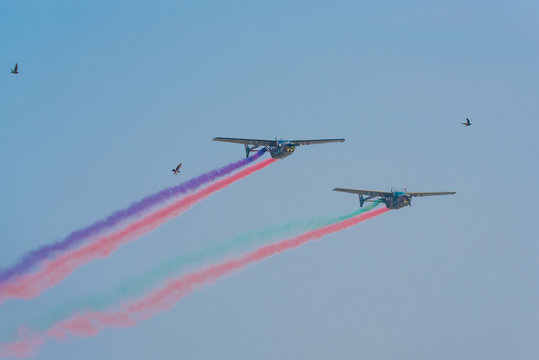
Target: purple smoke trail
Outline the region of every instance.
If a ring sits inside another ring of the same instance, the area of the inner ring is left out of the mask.
[[[176,196],[190,192],[207,183],[211,182],[253,162],[264,154],[267,150],[263,149],[252,156],[229,164],[225,166],[208,172],[175,186],[170,187],[148,196],[132,204],[128,207],[117,211],[102,220],[98,221],[91,225],[73,232],[63,239],[51,244],[45,245],[27,253],[14,265],[0,271],[0,285],[6,283],[14,277],[25,273],[29,271],[42,261],[52,257],[56,254],[73,248],[85,242],[90,238],[99,234],[105,230],[113,227],[127,219],[140,214],[147,210]]]

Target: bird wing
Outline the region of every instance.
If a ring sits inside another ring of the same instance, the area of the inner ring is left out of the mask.
[[[19,71],[18,70],[18,65],[16,62],[14,69],[15,72]]]

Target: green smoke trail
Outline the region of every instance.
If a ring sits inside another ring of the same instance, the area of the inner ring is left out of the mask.
[[[377,206],[380,202],[375,202],[355,211],[339,216],[325,217],[297,220],[260,230],[248,232],[237,236],[222,244],[210,247],[190,255],[182,255],[166,260],[148,272],[138,277],[127,280],[107,292],[86,297],[76,301],[64,304],[49,312],[35,324],[35,330],[47,329],[51,324],[76,312],[87,310],[103,310],[123,300],[141,295],[144,291],[155,286],[168,278],[176,275],[187,267],[199,266],[208,261],[218,259],[235,252],[239,252],[248,248],[293,234],[312,230],[348,219],[370,210]]]

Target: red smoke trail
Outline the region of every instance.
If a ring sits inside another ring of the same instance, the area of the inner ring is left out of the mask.
[[[266,167],[276,161],[275,159],[266,159],[217,182],[193,194],[183,198],[130,224],[125,228],[108,235],[99,238],[94,242],[76,250],[71,251],[56,259],[45,262],[42,268],[38,272],[22,276],[11,283],[0,286],[0,303],[7,299],[14,298],[30,299],[40,294],[47,289],[59,283],[77,268],[94,259],[107,257],[122,244],[135,239],[157,228],[164,223],[184,212],[203,199],[235,182],[248,176],[253,173]]]
[[[295,237],[272,244],[266,245],[244,255],[185,275],[169,282],[162,288],[150,293],[143,298],[128,305],[122,307],[116,311],[105,312],[91,311],[76,315],[53,326],[41,334],[34,334],[23,339],[6,344],[2,347],[2,353],[9,356],[16,356],[20,357],[28,355],[48,337],[59,340],[64,339],[69,335],[84,337],[96,335],[107,327],[133,327],[140,321],[151,317],[157,313],[171,308],[181,299],[199,286],[211,283],[218,279],[246,266],[287,250],[298,247],[312,240],[318,239],[326,235],[345,229],[389,211],[390,210],[384,207],[357,216],[352,218],[305,233]]]
[[[46,340],[44,336],[38,333],[31,332],[28,328],[23,325],[17,332],[17,336],[21,339],[9,343],[0,347],[0,356],[19,357],[17,358],[32,356],[36,355],[36,349],[44,344],[45,344]]]

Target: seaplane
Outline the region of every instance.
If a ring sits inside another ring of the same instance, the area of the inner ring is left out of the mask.
[[[399,209],[407,206],[411,206],[411,198],[416,197],[448,195],[453,195],[457,192],[408,192],[405,186],[402,192],[394,189],[388,192],[345,188],[334,188],[333,191],[350,193],[359,195],[360,208],[367,202],[380,202],[385,204],[388,209]]]
[[[238,138],[215,137],[212,141],[228,142],[230,143],[243,144],[245,149],[246,157],[249,157],[250,153],[257,150],[264,149],[268,150],[273,159],[281,159],[289,156],[293,154],[297,146],[330,143],[341,143],[345,141],[345,139],[324,139],[302,140],[276,140],[278,139],[272,140],[250,139]]]

